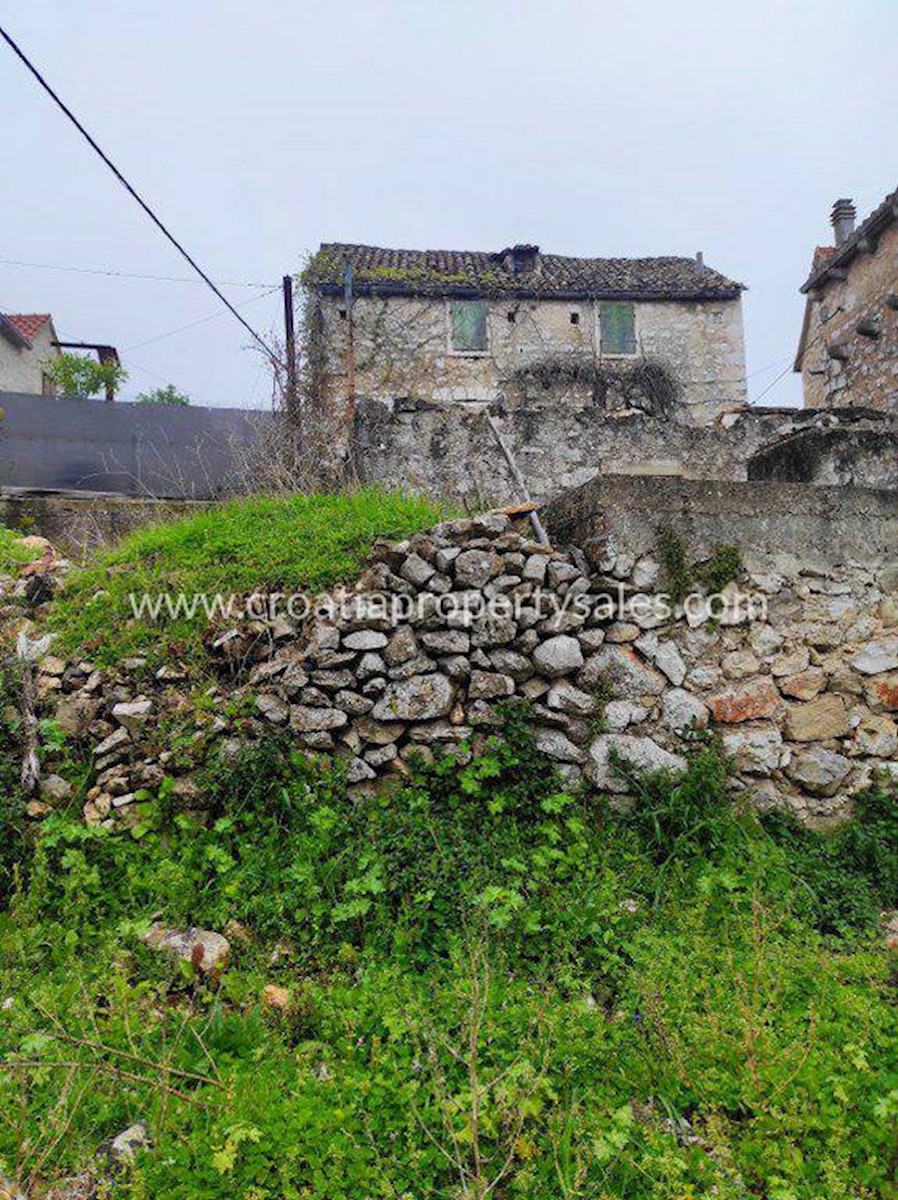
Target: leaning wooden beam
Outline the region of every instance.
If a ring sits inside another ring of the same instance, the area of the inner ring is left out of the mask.
[[[508,446],[495,420],[487,410],[484,415],[506,460],[515,482],[521,494],[525,504],[531,504],[532,500],[524,479]],[[536,537],[540,544],[547,546],[551,544],[545,529],[535,509],[528,512]]]

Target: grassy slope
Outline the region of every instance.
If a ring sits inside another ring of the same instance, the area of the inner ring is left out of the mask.
[[[21,535],[0,525],[0,571],[14,572],[19,567],[40,557],[40,550],[22,546],[21,541]]]
[[[158,659],[175,643],[187,654],[198,652],[200,635],[206,623],[202,614],[154,623],[134,620],[128,595],[169,593],[248,594],[258,591],[304,589],[313,593],[357,575],[375,538],[400,537],[433,523],[440,516],[432,504],[421,498],[369,489],[348,495],[295,496],[234,501],[177,522],[145,529],[129,536],[101,561],[73,576],[56,607],[52,623],[59,635],[59,650],[66,653],[83,647],[98,664],[112,663],[124,654],[146,652]]]

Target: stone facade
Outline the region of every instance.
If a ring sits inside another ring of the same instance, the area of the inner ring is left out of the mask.
[[[833,210],[842,240],[834,246],[818,249],[810,278],[802,290],[807,294],[806,311],[795,369],[801,372],[805,406],[813,408],[862,407],[895,413],[898,409],[898,198],[896,191],[857,230],[853,230],[853,205],[841,200]]]
[[[361,296],[352,305],[357,395],[392,408],[398,399],[458,405],[473,402],[524,404],[546,378],[556,402],[575,410],[593,402],[596,374],[604,375],[612,398],[611,407],[626,408],[625,386],[634,365],[647,363],[669,375],[672,404],[678,420],[707,426],[719,414],[744,404],[746,396],[742,318],[740,301],[646,302],[634,305],[639,352],[625,356],[603,355],[599,301],[491,300],[488,307],[489,352],[464,354],[450,349],[446,298],[389,298]],[[323,297],[319,302],[326,392],[331,398],[347,395],[348,326],[341,297]]]
[[[447,404],[462,407],[469,403],[517,405],[528,402],[534,390],[552,388],[555,403],[574,409],[589,403],[610,410],[628,407],[633,392],[655,413],[702,426],[746,401],[741,286],[694,259],[577,259],[541,254],[538,247],[517,247],[494,254],[387,250],[338,244],[322,246],[305,273],[311,394],[323,409],[333,413],[351,412],[353,399],[372,400],[390,409],[398,402]],[[460,308],[477,305],[475,337],[460,342],[456,325]]]

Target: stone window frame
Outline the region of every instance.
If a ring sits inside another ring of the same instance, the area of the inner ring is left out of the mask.
[[[447,352],[451,357],[470,358],[488,358],[492,356],[491,315],[491,308],[489,302],[481,297],[446,297],[444,301]],[[485,349],[457,349],[453,343],[452,304],[459,303],[479,303],[484,305],[485,311],[486,345]]]
[[[594,310],[595,338],[600,357],[607,359],[613,359],[630,360],[639,356],[641,352],[640,323],[640,306],[635,301],[621,300],[596,300]],[[629,304],[633,311],[633,349],[629,351],[609,351],[605,349],[602,326],[601,313],[603,304]]]

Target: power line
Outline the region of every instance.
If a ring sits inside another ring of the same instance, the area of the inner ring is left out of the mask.
[[[138,349],[218,318],[223,314],[216,312],[194,320],[161,334],[154,336],[139,343],[124,348],[123,353],[129,353],[133,350]],[[280,291],[280,287],[273,287],[269,291],[241,303],[237,307],[242,308],[266,298],[276,292]]]
[[[196,272],[222,303],[249,333],[271,359],[277,361],[277,357],[264,340],[242,316],[157,215],[105,153],[68,106],[63,101],[4,28],[0,25],[0,34],[23,64],[128,192],[167,239]]]
[[[22,268],[32,268],[131,279],[195,284],[202,281],[192,277],[179,277],[131,272],[105,268],[96,268],[66,265],[29,262],[14,260],[0,259],[0,265]],[[218,280],[214,282],[220,286],[254,288],[271,288],[276,285],[268,283],[244,281]]]

